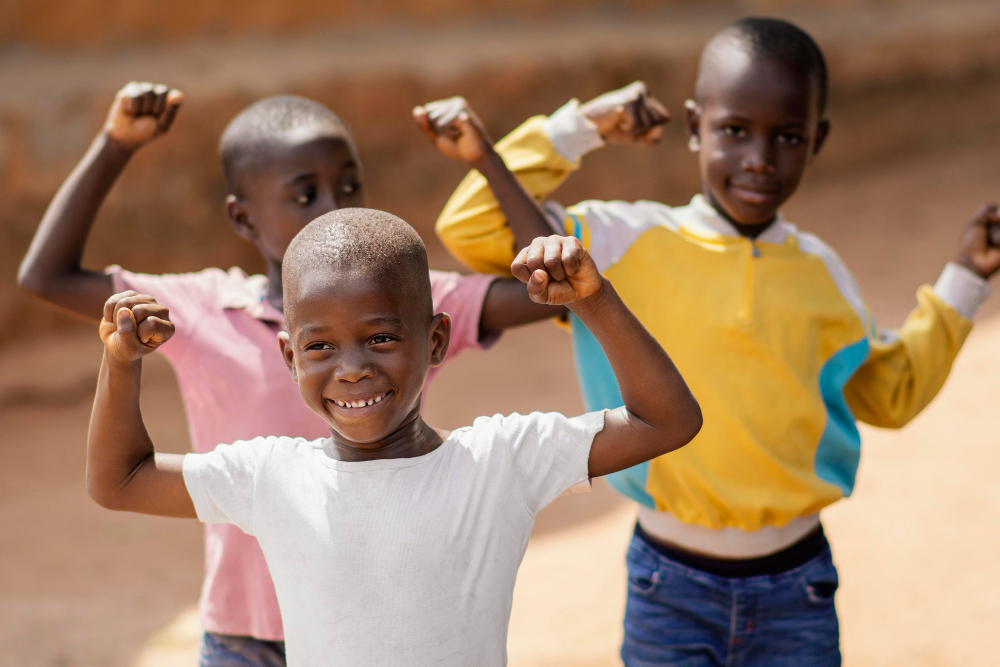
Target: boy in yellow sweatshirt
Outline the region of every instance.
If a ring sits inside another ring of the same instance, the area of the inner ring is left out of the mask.
[[[860,456],[858,420],[884,427],[902,427],[930,402],[944,382],[979,304],[990,293],[985,280],[1000,267],[997,207],[983,207],[965,230],[957,259],[946,266],[936,285],[919,288],[916,308],[897,332],[877,328],[849,271],[828,245],[784,220],[778,210],[796,190],[804,170],[819,151],[831,126],[824,116],[827,76],[822,52],[807,34],[785,21],[757,18],[740,20],[714,36],[701,57],[695,98],[685,109],[690,149],[698,153],[703,189],[687,206],[671,207],[655,202],[585,201],[565,209],[552,201],[537,205],[578,167],[583,154],[608,142],[656,142],[668,115],[639,82],[581,105],[573,100],[549,117],[532,118],[493,148],[479,122],[459,97],[416,109],[417,121],[442,151],[477,168],[462,183],[439,218],[437,230],[448,249],[475,270],[500,272],[532,237],[564,232],[578,236],[642,323],[672,354],[703,410],[705,426],[689,447],[608,477],[611,485],[639,502],[638,524],[628,555],[629,585],[622,656],[626,665],[840,665],[839,632],[833,597],[839,581],[819,519],[820,509],[851,493]],[[579,321],[570,318],[577,369],[588,410],[621,405],[616,383],[599,345]]]

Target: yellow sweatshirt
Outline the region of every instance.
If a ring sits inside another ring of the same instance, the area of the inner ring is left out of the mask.
[[[732,527],[753,531],[808,515],[851,493],[860,456],[860,438],[855,420],[886,427],[900,427],[913,418],[938,393],[971,326],[972,313],[989,291],[982,279],[956,264],[949,264],[935,287],[923,286],[917,292],[918,305],[898,332],[877,329],[848,270],[828,245],[779,218],[755,242],[743,237],[698,194],[686,207],[670,207],[656,202],[585,201],[565,209],[549,202],[545,209],[571,234],[579,237],[630,308],[671,355],[701,405],[705,426],[693,442],[680,450],[608,477],[614,487],[651,509],[669,512],[682,522],[712,529]],[[597,144],[572,102],[550,118],[532,118],[497,145],[502,157],[534,196],[546,197],[579,165],[579,151]],[[516,251],[513,236],[483,176],[472,171],[457,189],[437,222],[438,235],[453,254],[476,271],[507,272]],[[578,320],[572,320],[572,336],[579,380],[590,411],[623,404],[611,368],[597,341]]]

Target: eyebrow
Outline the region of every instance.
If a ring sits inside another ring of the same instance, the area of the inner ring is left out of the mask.
[[[404,327],[404,319],[395,316],[383,315],[361,320],[363,324],[375,325],[380,324],[391,326],[400,327]],[[321,324],[308,324],[301,327],[299,330],[300,335],[313,335],[320,334],[329,330],[329,326]]]
[[[285,187],[291,186],[303,181],[311,179],[316,176],[316,172],[306,172],[296,176],[285,183]],[[349,160],[340,166],[340,170],[344,170],[358,167],[357,163],[353,160]]]

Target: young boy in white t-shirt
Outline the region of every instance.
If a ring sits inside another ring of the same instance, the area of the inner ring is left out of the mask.
[[[536,302],[567,305],[599,339],[619,380],[624,407],[570,418],[555,413],[485,417],[449,433],[430,428],[420,416],[421,391],[427,370],[443,361],[451,335],[449,315],[433,313],[425,249],[419,235],[403,221],[386,213],[365,209],[341,209],[317,218],[296,236],[282,261],[286,330],[278,335],[281,351],[306,404],[329,424],[331,437],[317,440],[269,436],[199,454],[155,454],[138,409],[141,358],[167,340],[174,330],[164,306],[131,291],[113,296],[105,306],[101,331],[105,352],[89,434],[87,475],[90,495],[106,508],[234,524],[258,538],[274,580],[286,632],[289,665],[505,665],[506,635],[516,574],[537,512],[566,489],[677,449],[691,440],[701,427],[701,410],[666,352],[629,311],[576,238],[542,237],[520,253],[511,267]]]

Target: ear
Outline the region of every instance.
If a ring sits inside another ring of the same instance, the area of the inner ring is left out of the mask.
[[[829,133],[830,127],[830,121],[826,119],[823,119],[818,122],[812,153],[814,158],[821,150]]]
[[[248,208],[244,201],[238,198],[234,194],[229,194],[226,199],[225,206],[226,217],[234,230],[240,237],[252,243],[256,241],[258,235],[250,220]]]
[[[278,334],[278,340],[280,349],[282,356],[291,375],[293,382],[298,382],[297,378],[297,374],[294,362],[294,351],[291,344],[288,332],[281,330]]]
[[[450,343],[451,323],[450,316],[444,313],[439,313],[434,316],[431,324],[430,347],[430,365],[435,367],[440,365],[444,360]]]
[[[685,130],[687,135],[689,148],[693,153],[701,148],[700,129],[702,111],[700,107],[692,98],[685,101],[684,122]]]

